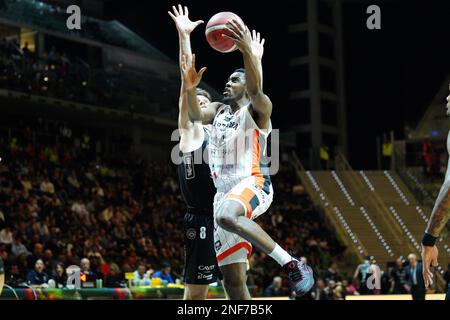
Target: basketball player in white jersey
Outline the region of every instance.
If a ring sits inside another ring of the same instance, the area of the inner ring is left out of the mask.
[[[198,105],[196,94],[196,86],[200,81],[205,68],[196,73],[194,58],[190,64],[184,57],[182,65],[190,119],[213,125],[208,148],[210,168],[217,191],[214,202],[215,232],[214,236],[217,259],[224,278],[224,286],[230,299],[251,299],[246,284],[246,261],[252,250],[252,244],[276,260],[286,272],[297,295],[302,296],[310,290],[314,283],[312,271],[304,262],[294,258],[282,248],[253,220],[268,209],[273,199],[273,190],[268,173],[268,167],[261,163],[261,156],[265,149],[267,138],[271,131],[271,123],[272,103],[262,89],[262,60],[264,40],[260,41],[260,36],[253,30],[253,37],[248,28],[234,19],[225,26],[232,35],[228,37],[234,42],[242,54],[245,69],[239,69],[232,73],[225,86],[223,103],[213,102],[203,109]]]
[[[426,288],[433,283],[433,275],[430,269],[430,265],[437,266],[438,264],[438,250],[435,244],[450,217],[450,159],[449,161],[444,182],[441,188],[429,221],[422,240],[422,247],[423,275]],[[447,98],[447,116],[450,116],[450,94]],[[447,149],[450,154],[450,132],[447,139]],[[447,289],[446,300],[450,300],[450,284]],[[449,85],[449,92],[450,90],[450,83]]]

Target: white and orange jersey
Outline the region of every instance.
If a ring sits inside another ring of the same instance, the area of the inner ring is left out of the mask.
[[[262,157],[265,153],[267,144],[267,140],[272,128],[269,121],[269,128],[265,130],[259,129],[250,113],[250,104],[234,112],[230,105],[222,105],[218,110],[213,122],[208,148],[209,156],[208,160],[215,186],[220,191],[230,190],[241,181],[246,178],[254,175],[258,183],[262,188],[266,180],[270,180],[267,165],[261,162]]]

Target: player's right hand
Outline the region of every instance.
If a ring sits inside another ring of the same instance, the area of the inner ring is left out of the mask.
[[[175,23],[178,31],[182,34],[189,35],[196,27],[204,22],[203,20],[199,20],[194,22],[190,20],[188,16],[189,14],[188,8],[185,6],[183,11],[183,7],[179,4],[178,9],[174,6],[172,6],[173,13],[170,11],[167,12]]]
[[[438,266],[438,250],[436,246],[426,246],[422,245],[422,257],[423,271],[422,269],[425,286],[427,288],[433,284],[433,274],[431,270],[430,271],[430,266],[431,264],[434,268]]]
[[[192,89],[198,86],[202,78],[203,73],[205,72],[207,68],[205,67],[201,68],[199,72],[196,71],[195,62],[196,58],[194,53],[190,64],[189,62],[186,55],[183,55],[181,61],[181,69],[183,77],[184,87],[185,85],[186,90]]]

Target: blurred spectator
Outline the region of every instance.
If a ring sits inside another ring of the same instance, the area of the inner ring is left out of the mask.
[[[277,276],[273,278],[273,281],[271,285],[267,287],[264,291],[264,296],[269,297],[287,296],[287,289],[283,287],[282,282],[282,278],[278,276]]]
[[[139,263],[138,268],[134,273],[133,272],[134,278],[132,282],[134,286],[146,286],[151,285],[151,281],[147,272],[146,271],[146,267],[144,264],[140,264]]]
[[[319,278],[320,279],[317,279],[314,287],[311,293],[312,296],[314,300],[328,300],[328,295],[325,289],[326,287],[325,283],[323,279]]]
[[[25,280],[23,277],[18,265],[17,264],[13,264],[10,269],[8,273],[7,271],[6,285],[7,284],[12,287],[19,287],[23,282],[24,284]]]
[[[125,280],[124,277],[116,263],[111,263],[110,265],[109,272],[106,277],[106,281],[105,282],[104,287],[110,288],[114,288],[123,287],[126,285],[124,284]]]
[[[58,288],[62,288],[66,287],[67,283],[67,277],[66,271],[63,263],[57,263],[55,270],[54,274],[53,272],[50,282],[51,281],[53,280],[53,284],[52,287]]]
[[[329,280],[338,281],[340,280],[340,277],[337,270],[337,266],[336,262],[333,261],[329,263],[329,267],[325,273],[324,274],[324,278],[329,281]]]
[[[358,265],[355,271],[353,278],[358,284],[359,286],[358,290],[360,294],[365,295],[365,294],[369,294],[369,290],[367,286],[367,280],[369,276],[370,270],[371,265],[369,261],[369,260],[368,256],[364,261],[364,262]]]
[[[9,245],[13,243],[13,235],[11,231],[10,227],[6,227],[0,231],[0,243],[4,244]]]
[[[27,283],[30,285],[40,285],[47,284],[49,277],[45,271],[44,270],[45,266],[43,261],[39,258],[35,263],[35,265],[34,270],[30,271],[27,276]]]
[[[13,256],[17,257],[20,255],[27,255],[31,254],[22,242],[22,239],[19,237],[17,237],[14,241],[11,247],[11,252],[13,255]]]
[[[159,278],[168,282],[169,283],[174,283],[174,281],[170,273],[171,271],[171,267],[169,263],[165,262],[162,265],[162,269],[159,271],[155,272],[154,277],[155,278]]]
[[[413,300],[425,300],[426,290],[422,273],[422,263],[417,260],[417,256],[414,254],[410,254],[408,257],[409,265],[405,269],[406,275],[406,279],[408,286],[407,285],[408,290],[412,295]]]
[[[396,264],[391,273],[391,277],[393,282],[393,293],[396,294],[405,294],[407,293],[406,280],[406,273],[405,269],[403,265],[403,257],[399,257],[396,261]]]

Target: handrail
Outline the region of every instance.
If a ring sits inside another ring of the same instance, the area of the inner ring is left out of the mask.
[[[356,255],[362,262],[364,259],[364,257],[354,245],[353,242],[349,241],[343,228],[333,212],[331,212],[331,208],[334,207],[325,192],[322,192],[325,200],[330,206],[321,206],[316,193],[312,189],[307,181],[306,171],[300,160],[293,150],[292,155],[293,163],[296,170],[297,175],[303,181],[303,184],[308,193],[317,205],[319,205],[324,209],[328,216],[332,221],[340,237],[344,242],[347,248],[353,248],[353,253],[356,253]],[[362,249],[366,253],[368,252],[363,243],[361,242],[356,234],[354,235]]]
[[[336,157],[341,162],[342,160],[344,171],[348,171],[351,176],[349,180],[350,183],[356,182],[360,187],[354,186],[352,187],[357,193],[360,199],[371,204],[381,213],[388,223],[385,223],[387,227],[394,237],[397,243],[397,245],[402,246],[402,241],[399,236],[402,232],[399,226],[390,213],[388,209],[383,201],[375,189],[373,192],[373,197],[368,197],[361,194],[361,191],[366,188],[360,177],[356,173],[348,162],[344,155],[339,152]],[[410,250],[414,248],[408,244]],[[395,228],[396,230],[392,229]]]

